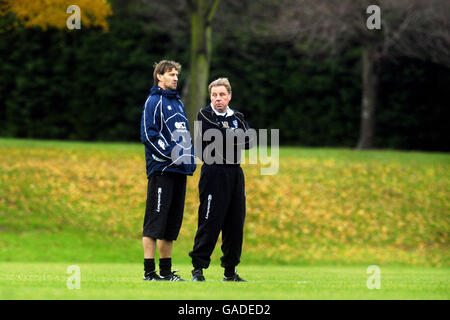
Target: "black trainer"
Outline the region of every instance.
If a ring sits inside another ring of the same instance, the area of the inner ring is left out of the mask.
[[[224,276],[223,281],[228,282],[247,282],[249,281],[242,279],[236,272],[233,276],[229,277]]]
[[[162,275],[158,276],[160,277],[160,281],[186,281],[180,277],[181,276],[174,274],[178,271],[173,271],[168,275],[164,276]]]
[[[143,280],[146,281],[161,281],[161,277],[155,272],[157,271],[152,271],[154,272],[146,273],[144,275]]]
[[[196,281],[201,282],[205,281],[205,277],[203,275],[203,270],[201,269],[194,269],[192,272],[192,281]]]

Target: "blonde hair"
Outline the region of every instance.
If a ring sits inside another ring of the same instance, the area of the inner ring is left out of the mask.
[[[154,85],[158,85],[158,81],[157,74],[161,74],[162,75],[167,72],[173,70],[171,69],[175,69],[179,72],[181,72],[181,66],[178,62],[166,60],[163,60],[159,62],[154,64],[154,70],[153,75],[154,81]]]
[[[209,84],[208,89],[208,90],[211,95],[211,90],[213,87],[220,86],[224,86],[227,90],[230,95],[232,91],[230,83],[228,79],[226,78],[218,78],[218,79],[214,81]]]

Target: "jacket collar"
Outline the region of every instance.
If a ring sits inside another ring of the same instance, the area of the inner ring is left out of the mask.
[[[151,89],[150,95],[161,95],[168,98],[173,98],[180,99],[180,97],[177,91],[171,90],[163,90],[161,87],[157,86],[153,86]]]
[[[210,106],[210,107],[213,113],[214,112],[216,115],[221,116],[230,116],[234,114],[234,111],[228,106],[227,105],[227,109],[225,113],[221,113],[214,109],[214,108],[211,103]]]

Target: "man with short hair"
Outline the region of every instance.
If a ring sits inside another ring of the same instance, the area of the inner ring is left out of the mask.
[[[188,122],[182,102],[176,90],[178,81],[178,75],[181,70],[181,65],[173,61],[163,60],[156,64],[154,70],[154,84],[144,106],[141,122],[141,140],[145,147],[146,166],[148,181],[146,208],[143,226],[144,272],[144,281],[185,281],[171,270],[172,264],[171,258],[173,246],[173,241],[177,239],[182,223],[186,189],[186,175],[192,175],[196,168],[194,155],[189,130]],[[155,254],[157,243],[159,251],[159,261],[160,275],[155,272]]]
[[[208,268],[210,263],[210,257],[213,251],[220,232],[222,231],[222,248],[221,266],[225,268],[223,281],[247,282],[236,273],[235,267],[239,264],[242,249],[245,214],[245,187],[244,174],[240,164],[240,150],[250,148],[250,138],[245,134],[249,129],[249,125],[244,119],[244,114],[231,109],[228,105],[232,94],[230,82],[225,78],[219,78],[211,83],[208,88],[210,95],[211,104],[199,111],[197,118],[201,126],[201,138],[210,130],[216,131],[219,137],[223,142],[223,149],[214,150],[214,155],[209,155],[207,150],[212,149],[213,139],[202,139],[202,150],[197,150],[197,154],[204,162],[201,171],[199,186],[200,205],[198,211],[198,229],[195,237],[193,249],[189,254],[192,259],[193,268],[192,281],[206,281],[202,270]],[[236,144],[234,137],[238,138]]]

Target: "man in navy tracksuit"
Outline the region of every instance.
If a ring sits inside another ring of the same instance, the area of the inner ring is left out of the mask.
[[[154,75],[154,85],[144,107],[141,122],[141,140],[145,147],[145,154],[148,182],[146,208],[143,227],[144,269],[144,280],[151,281],[184,281],[171,270],[173,241],[177,239],[182,223],[186,189],[186,175],[192,175],[196,168],[194,154],[189,131],[188,120],[185,113],[184,107],[176,90],[178,77],[181,67],[177,62],[164,60],[155,65]],[[155,272],[155,252],[158,243],[160,275]]]
[[[222,231],[222,251],[221,266],[225,268],[223,281],[245,281],[236,272],[235,267],[239,264],[242,249],[245,214],[245,184],[243,171],[240,165],[240,150],[250,148],[251,138],[247,133],[249,127],[242,114],[229,108],[228,104],[231,99],[231,87],[229,81],[224,77],[212,82],[209,86],[211,105],[200,110],[197,118],[201,125],[201,132],[196,133],[196,139],[201,137],[202,143],[202,150],[196,150],[197,155],[204,161],[201,171],[199,186],[200,203],[198,213],[198,229],[195,237],[193,249],[189,254],[192,259],[193,268],[192,281],[205,281],[203,270],[209,267],[211,255],[215,246],[220,232]],[[215,133],[222,141],[223,148],[213,148],[213,140],[204,137]]]

